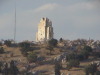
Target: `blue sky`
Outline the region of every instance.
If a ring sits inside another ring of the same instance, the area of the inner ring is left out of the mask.
[[[31,42],[32,40],[34,41],[36,36],[37,28],[39,22],[42,17],[47,17],[52,21],[54,29],[54,38],[58,38],[57,39],[61,38],[73,40],[78,38],[82,38],[87,39],[90,37],[92,39],[96,40],[100,40],[100,0],[16,0],[16,13],[17,19],[16,17],[17,24],[17,28],[16,41],[30,40]],[[0,39],[13,39],[14,35],[14,19],[15,21],[14,14],[15,0],[0,0]]]

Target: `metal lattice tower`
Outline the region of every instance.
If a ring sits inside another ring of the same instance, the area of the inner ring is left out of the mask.
[[[15,21],[14,32],[14,43],[16,40],[16,0],[15,1]]]

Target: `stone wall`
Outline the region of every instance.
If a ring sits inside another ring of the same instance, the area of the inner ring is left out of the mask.
[[[38,32],[36,34],[36,40],[37,42],[46,41],[53,38],[53,31],[52,22],[47,18],[42,18],[40,21],[39,25],[38,23]]]

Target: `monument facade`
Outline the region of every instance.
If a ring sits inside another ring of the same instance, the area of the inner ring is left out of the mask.
[[[49,40],[53,38],[53,33],[54,35],[53,31],[52,22],[47,18],[43,18],[39,21],[41,22],[38,24],[38,32],[36,34],[36,41],[38,42],[45,41]]]

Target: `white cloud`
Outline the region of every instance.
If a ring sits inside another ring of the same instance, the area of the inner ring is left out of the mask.
[[[34,10],[34,12],[38,12],[51,10],[55,9],[55,8],[59,5],[54,3],[52,4],[46,4],[39,7]]]

